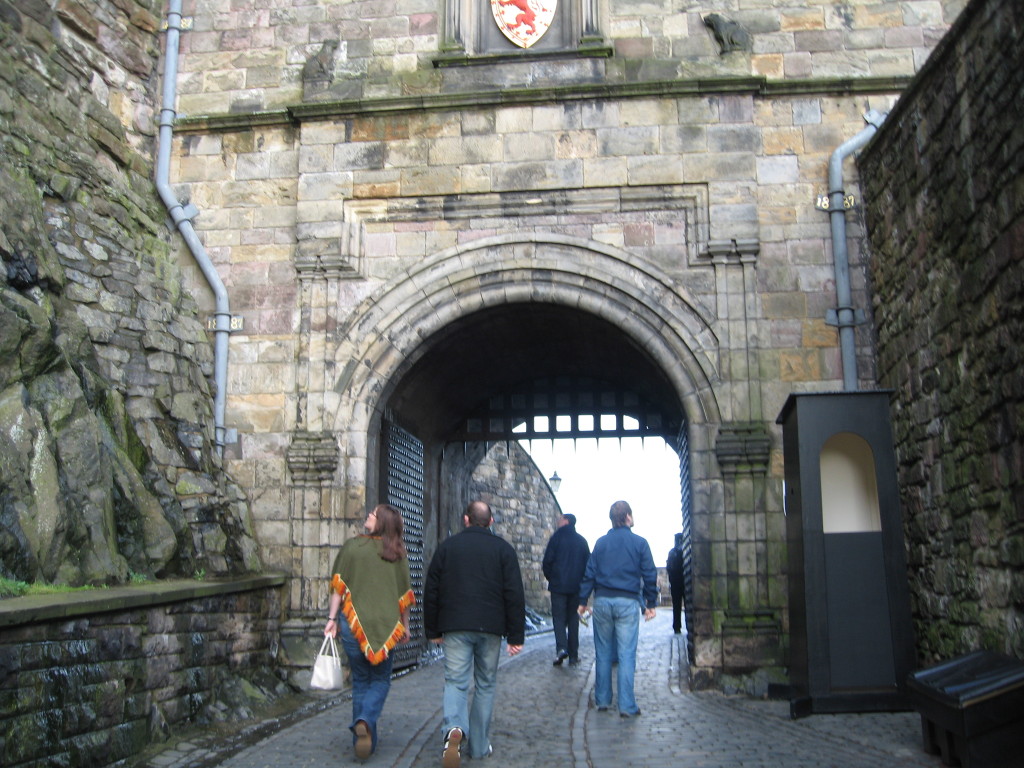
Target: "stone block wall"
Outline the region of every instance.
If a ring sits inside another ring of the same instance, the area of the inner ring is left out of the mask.
[[[543,616],[550,616],[550,599],[542,569],[543,556],[547,543],[557,526],[561,511],[543,475],[519,443],[498,443],[493,446],[473,473],[470,483],[471,498],[479,498],[490,504],[494,516],[493,531],[512,544],[519,558],[528,608]]]
[[[925,663],[983,648],[1024,656],[1024,347],[1024,71],[1024,6],[1016,0],[973,1],[860,159],[872,251],[870,270],[877,324],[880,385],[895,390],[892,407],[919,654]]]
[[[477,67],[435,67],[455,51],[472,56],[478,49],[471,21],[457,32],[451,19],[464,14],[469,0],[299,4],[293,0],[218,0],[203,2],[187,1],[183,12],[194,17],[194,30],[183,39],[184,66],[179,75],[180,112],[191,115],[272,110],[301,101],[304,93],[318,100],[374,98],[515,85],[523,82],[556,86],[604,78],[605,67],[613,80],[634,81],[729,74],[789,78],[909,75],[916,71],[964,3],[960,0],[910,0],[898,4],[877,0],[841,5],[811,0],[775,3],[679,5],[670,3],[622,2],[603,4],[601,20],[589,19],[588,2],[574,1],[574,12],[601,58],[582,59],[553,70],[550,61],[503,63],[499,71],[486,72]],[[714,10],[741,26],[750,39],[749,51],[724,56],[704,18]],[[469,10],[471,14],[487,13],[487,3]]]
[[[0,282],[0,479],[0,577],[71,584],[124,583],[132,575],[161,576],[247,572],[261,567],[244,493],[223,471],[212,445],[212,348],[192,295],[184,289],[165,210],[153,185],[160,2],[0,2],[0,255],[4,267]]]
[[[163,740],[170,731],[190,723],[207,722],[215,715],[211,705],[224,697],[233,679],[247,678],[271,700],[284,692],[283,685],[270,671],[277,653],[283,577],[278,575],[222,583],[185,581],[16,599],[0,603],[0,763],[9,768],[40,768],[53,765],[106,766],[128,759],[154,740]]]
[[[211,249],[245,329],[233,335],[227,420],[240,431],[240,442],[226,452],[229,471],[251,492],[256,529],[269,567],[290,568],[284,448],[293,429],[332,429],[340,397],[331,391],[349,363],[350,350],[330,347],[361,307],[433,255],[496,235],[563,233],[621,250],[667,274],[697,316],[712,318],[713,329],[694,344],[695,354],[722,371],[718,395],[725,420],[772,420],[794,389],[835,387],[842,376],[835,330],[825,323],[826,310],[836,305],[826,215],[813,209],[814,191],[824,190],[829,153],[863,127],[862,112],[891,107],[892,96],[778,98],[770,104],[748,94],[610,101],[573,99],[557,105],[513,106],[485,103],[474,109],[421,111],[414,99],[406,111],[385,117],[359,116],[304,123],[300,130],[267,125],[245,133],[194,134],[184,125],[172,172],[206,205],[196,227]],[[319,260],[346,270],[336,289],[295,297],[287,274]],[[294,361],[304,356],[296,302],[311,302],[311,327],[325,336],[327,362],[304,378]],[[711,238],[751,237],[759,243],[750,277],[742,275],[730,240],[720,255],[700,253]],[[867,308],[860,249],[852,242],[854,305]],[[862,380],[873,381],[874,362],[862,330],[858,362]],[[292,179],[279,167],[266,179],[256,167],[268,154],[292,164]],[[565,198],[566,212],[532,211],[528,199]],[[356,476],[355,455],[342,452],[340,477]],[[751,398],[746,375],[755,365],[761,398]],[[568,251],[557,267],[578,273],[580,266]],[[743,343],[756,332],[760,344],[753,361]],[[756,302],[757,318],[743,316],[744,301]],[[701,513],[716,503],[699,488]],[[779,498],[772,530],[784,530]],[[714,442],[714,431],[693,448],[704,451]],[[738,135],[761,156],[737,149]],[[712,457],[699,467],[703,476],[715,471]],[[200,287],[196,297],[206,309],[211,302]],[[353,518],[363,512],[363,500],[355,497]],[[850,221],[853,236],[864,236],[858,221]],[[458,215],[438,213],[462,205]],[[307,259],[306,248],[323,254]]]

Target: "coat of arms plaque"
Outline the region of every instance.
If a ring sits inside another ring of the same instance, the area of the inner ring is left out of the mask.
[[[554,17],[557,0],[490,0],[493,17],[504,35],[516,45],[522,48],[528,48],[538,41],[549,28]]]

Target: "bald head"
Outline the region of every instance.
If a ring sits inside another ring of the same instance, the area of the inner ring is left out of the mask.
[[[467,525],[488,528],[493,519],[491,509],[487,503],[479,500],[473,500],[467,507],[465,514]]]

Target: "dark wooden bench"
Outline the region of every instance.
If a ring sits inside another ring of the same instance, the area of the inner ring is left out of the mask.
[[[989,651],[977,651],[910,675],[907,684],[908,698],[921,716],[925,752],[939,754],[944,764],[964,768],[1024,768],[1024,661]]]

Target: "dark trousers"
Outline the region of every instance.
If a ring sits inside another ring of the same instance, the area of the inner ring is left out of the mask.
[[[571,661],[578,660],[579,636],[579,617],[577,611],[579,603],[578,594],[567,594],[551,592],[552,620],[556,647],[556,651],[566,651]]]
[[[673,622],[672,626],[675,633],[681,633],[681,628],[683,589],[682,585],[674,586],[670,588],[673,612]]]

